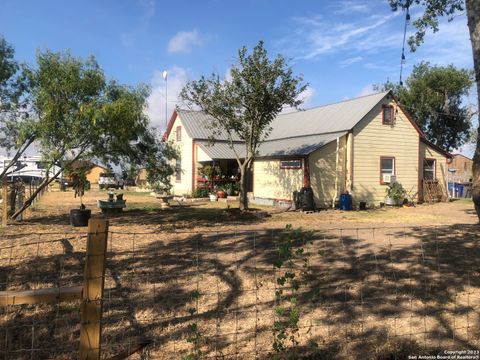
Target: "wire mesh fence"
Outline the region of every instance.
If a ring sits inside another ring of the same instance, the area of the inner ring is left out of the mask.
[[[480,347],[480,271],[478,263],[480,234],[476,225],[460,227],[380,228],[319,230],[312,233],[296,231],[283,266],[278,261],[285,253],[285,239],[292,231],[283,229],[221,232],[155,232],[131,233],[110,231],[106,256],[105,286],[102,325],[102,358],[111,359],[124,357],[162,359],[206,358],[267,359],[275,353],[273,348],[284,325],[283,352],[295,351],[298,356],[329,358],[405,358],[408,354],[431,353],[445,349],[476,348]],[[0,244],[0,290],[32,289],[49,286],[74,286],[82,283],[86,234],[70,233],[66,234],[33,234],[2,237]],[[53,358],[74,357],[78,350],[80,301],[47,305],[9,306],[1,308],[0,356],[7,358],[42,358],[46,351]],[[282,322],[286,309],[298,311],[294,324]]]

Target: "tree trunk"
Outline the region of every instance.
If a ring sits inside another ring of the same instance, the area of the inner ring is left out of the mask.
[[[240,200],[239,207],[240,211],[244,211],[248,210],[248,206],[247,187],[247,181],[246,177],[247,171],[247,165],[246,167],[247,162],[244,162],[240,168],[240,172],[241,177],[240,182]]]
[[[26,140],[24,144],[18,149],[15,155],[7,165],[5,166],[0,174],[0,179],[2,179],[10,168],[15,165],[15,164],[28,147],[32,144],[35,139],[34,136],[32,136]]]
[[[37,195],[54,180],[60,175],[63,170],[63,168],[62,168],[51,178],[50,179],[47,177],[34,192],[24,203],[21,208],[16,211],[11,217],[11,219],[15,219],[21,214],[30,206]]]
[[[476,0],[467,0],[466,3],[468,23],[472,47],[475,78],[477,85],[477,106],[480,106],[480,1]],[[480,118],[479,121],[479,130],[477,133],[477,139],[475,152],[473,160],[473,185],[472,194],[476,212],[480,221]]]

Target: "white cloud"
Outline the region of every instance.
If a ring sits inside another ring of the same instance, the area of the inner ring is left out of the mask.
[[[322,55],[336,53],[340,51],[347,50],[361,52],[383,47],[393,47],[398,46],[398,42],[387,41],[385,29],[390,20],[400,13],[389,13],[381,17],[371,18],[361,17],[349,23],[336,23],[329,19],[320,18],[314,15],[312,18],[299,17],[292,19],[299,25],[296,30],[294,36],[289,35],[287,39],[282,40],[280,43],[287,44],[291,47],[297,58],[307,60],[317,58]],[[375,38],[372,38],[372,34],[375,34]]]
[[[364,58],[360,56],[357,56],[355,57],[348,58],[340,62],[340,66],[342,67],[346,67],[353,64],[358,62],[362,60]]]
[[[373,85],[374,84],[367,84],[367,85],[363,87],[360,91],[355,97],[357,97],[369,95],[376,93],[377,91],[374,90]]]
[[[357,1],[347,0],[343,0],[345,1],[339,1],[335,4],[335,8],[334,12],[338,14],[343,14],[362,13],[366,13],[370,11],[371,10],[367,3],[361,3]]]
[[[303,102],[300,106],[301,109],[305,109],[310,107],[312,103],[313,99],[315,95],[315,90],[312,86],[307,86],[307,87],[302,93],[298,94],[300,95],[296,98],[303,101]],[[281,113],[287,113],[295,111],[297,111],[298,110],[289,106],[288,106],[284,108],[283,108]]]
[[[185,69],[177,66],[173,66],[167,70],[168,72],[167,84],[168,84],[167,114],[165,118],[165,82],[162,76],[162,71],[155,71],[151,81],[152,92],[147,102],[148,106],[146,112],[150,119],[152,126],[162,130],[165,130],[165,120],[169,120],[175,108],[180,102],[178,95],[188,80],[188,71]]]
[[[195,29],[191,31],[181,31],[171,38],[168,44],[167,49],[169,53],[190,53],[194,47],[203,45],[203,40],[200,35],[198,31]]]

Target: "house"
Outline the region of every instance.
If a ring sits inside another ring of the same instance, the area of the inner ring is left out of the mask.
[[[316,207],[330,207],[337,202],[340,194],[347,191],[352,195],[354,204],[364,201],[371,206],[376,206],[384,201],[386,188],[389,182],[395,179],[402,184],[412,198],[421,201],[431,192],[432,186],[445,195],[446,167],[450,154],[427,141],[425,136],[408,113],[394,98],[390,91],[388,91],[313,108],[279,115],[271,124],[272,130],[268,138],[260,147],[249,178],[249,189],[252,201],[272,204],[283,201],[292,201],[292,193],[309,184],[313,190]],[[215,133],[215,143],[211,145],[212,132],[209,128],[209,116],[199,111],[175,110],[169,122],[163,138],[178,148],[180,156],[176,164],[176,174],[173,180],[173,193],[177,196],[190,193],[203,184],[201,175],[203,166],[211,164],[221,170],[221,174],[211,176],[220,184],[238,179],[234,153],[225,133]],[[234,137],[232,144],[237,154],[244,154],[244,143]]]
[[[451,164],[449,164],[449,169],[455,169],[455,182],[462,183],[468,183],[472,181],[473,175],[473,160],[461,154],[454,154]],[[452,181],[454,179],[449,179]]]
[[[106,167],[86,160],[80,160],[74,162],[71,167],[74,173],[76,169],[83,168],[81,167],[89,168],[89,170],[86,174],[86,179],[92,184],[98,184],[101,172],[102,173],[107,172],[110,170]]]

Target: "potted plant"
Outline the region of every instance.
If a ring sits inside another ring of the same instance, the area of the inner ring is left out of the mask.
[[[88,226],[88,221],[91,216],[91,209],[86,209],[86,207],[83,203],[83,197],[85,190],[90,189],[90,184],[86,177],[87,169],[77,169],[73,175],[74,179],[73,184],[73,188],[75,192],[75,197],[80,197],[80,207],[77,209],[70,209],[70,224],[75,227],[84,226]]]
[[[401,184],[397,182],[394,182],[389,184],[386,190],[385,204],[388,205],[393,206],[398,205],[402,205],[406,195],[406,191],[405,190]]]
[[[219,188],[217,192],[218,199],[219,198],[225,198],[227,197],[227,193],[222,189],[224,188]]]
[[[232,183],[228,183],[226,186],[226,192],[227,196],[233,196],[234,194],[234,184]]]
[[[217,193],[213,192],[212,191],[209,195],[210,201],[214,202],[218,200],[218,196]]]

